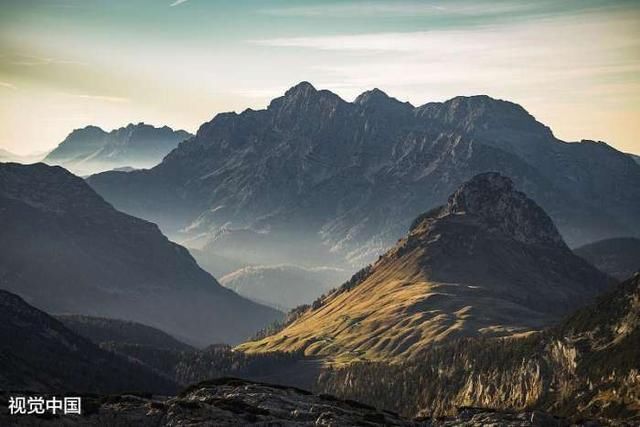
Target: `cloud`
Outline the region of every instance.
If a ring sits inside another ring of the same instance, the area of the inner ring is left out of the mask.
[[[12,59],[7,61],[8,64],[18,66],[32,67],[37,66],[60,65],[87,65],[86,63],[78,61],[65,60],[56,58],[33,56],[34,55],[17,55]]]
[[[0,81],[0,87],[9,89],[13,90],[17,90],[17,86],[14,85],[10,83],[2,81]]]
[[[174,2],[170,4],[170,7],[173,7],[178,6],[190,0],[175,0]]]
[[[76,98],[99,101],[114,103],[128,103],[132,101],[129,98],[112,96],[99,95],[80,94],[65,94],[65,95]]]

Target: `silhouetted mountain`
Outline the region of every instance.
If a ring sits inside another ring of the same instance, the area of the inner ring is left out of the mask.
[[[49,165],[61,165],[79,175],[84,175],[121,167],[148,168],[156,165],[172,150],[182,141],[193,136],[187,132],[182,130],[175,131],[167,126],[157,128],[143,123],[133,124],[108,132],[96,126],[88,126],[84,128],[74,130],[61,143],[42,160]]]
[[[629,156],[631,156],[634,161],[640,165],[640,156],[632,154],[629,154]]]
[[[622,237],[603,240],[577,248],[573,251],[579,256],[585,259],[602,271],[619,280],[624,280],[630,277],[635,272],[640,270],[640,238]]]
[[[290,309],[314,300],[349,277],[348,273],[344,270],[339,270],[331,268],[306,268],[289,265],[276,265],[274,266],[250,266],[239,269],[220,278],[220,283],[224,286],[235,291],[239,294],[255,301],[281,309]]]
[[[537,409],[567,416],[580,425],[587,419],[599,419],[604,422],[583,425],[638,425],[640,418],[640,377],[637,372],[640,355],[640,273],[598,299],[595,304],[580,310],[558,326],[546,331],[523,337],[504,339],[463,339],[428,348],[404,364],[362,363],[326,370],[319,379],[317,390],[399,411],[407,416],[453,413],[459,405],[479,406],[501,410]]]
[[[408,236],[400,241],[373,265],[299,314],[282,331],[258,341],[243,344],[238,348],[251,352],[304,350],[306,354],[351,361],[356,360],[406,359],[433,343],[461,336],[505,336],[538,329],[555,321],[588,302],[608,287],[609,278],[569,250],[551,220],[535,202],[513,188],[511,180],[496,173],[483,173],[463,184],[444,205],[418,217],[414,222]]]
[[[68,328],[77,334],[99,344],[108,342],[122,344],[130,344],[182,351],[188,351],[195,349],[187,344],[181,342],[170,335],[158,329],[135,322],[104,318],[79,315],[57,315],[56,318]]]
[[[419,107],[397,101],[379,90],[367,91],[350,104],[327,90],[318,91],[304,81],[271,102],[266,110],[219,114],[199,129],[195,137],[183,143],[152,170],[125,173],[110,172],[90,177],[88,183],[120,210],[156,222],[171,236],[181,230],[192,243],[207,245],[205,252],[242,260],[250,264],[292,263],[298,265],[341,265],[346,259],[353,265],[366,265],[405,233],[415,216],[445,202],[448,195],[467,179],[481,172],[496,171],[509,177],[550,215],[571,247],[612,236],[640,234],[640,167],[628,156],[601,142],[566,143],[555,138],[549,128],[538,122],[519,105],[485,96],[458,97],[442,103],[429,103]]]
[[[89,341],[75,334],[58,321],[45,313],[29,305],[18,296],[0,289],[0,389],[39,392],[119,392],[127,390],[152,391],[163,393],[175,392],[177,386],[173,382],[160,377],[142,365],[100,349]]]
[[[0,164],[0,287],[19,294],[36,307],[57,314],[71,313],[130,320],[156,327],[189,342],[204,345],[215,342],[239,342],[280,316],[279,312],[252,302],[219,285],[211,275],[200,269],[186,249],[169,241],[153,224],[116,211],[90,188],[84,181],[61,168],[39,164],[28,166],[13,164]]]

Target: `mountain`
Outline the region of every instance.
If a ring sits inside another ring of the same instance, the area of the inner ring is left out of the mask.
[[[573,310],[589,302],[597,295],[607,289],[611,279],[572,253],[562,239],[552,221],[536,203],[515,189],[511,180],[499,174],[490,172],[478,175],[465,183],[449,197],[447,204],[419,216],[414,222],[407,237],[402,239],[373,265],[354,276],[351,280],[305,309],[279,332],[260,340],[242,344],[238,349],[253,352],[304,350],[305,354],[343,361],[407,359],[428,345],[461,336],[506,336],[538,329],[560,319]]]
[[[60,315],[55,317],[67,327],[75,333],[86,338],[95,343],[112,343],[137,345],[181,351],[190,351],[195,349],[187,344],[181,342],[163,331],[139,323],[114,319],[77,315]]]
[[[119,212],[101,198],[82,180],[62,168],[38,164],[27,166],[15,164],[0,164],[0,287],[16,293],[38,308],[54,314],[81,314],[134,321],[158,328],[190,343],[205,345],[216,342],[239,342],[281,316],[279,312],[252,302],[221,286],[211,275],[200,269],[186,249],[169,241],[154,224]]]
[[[248,264],[273,264],[365,266],[405,234],[414,217],[445,202],[448,195],[464,182],[481,172],[496,171],[510,178],[551,216],[564,238],[571,247],[614,236],[640,236],[640,166],[628,156],[601,142],[587,141],[568,143],[558,140],[549,129],[517,104],[484,96],[457,97],[442,103],[430,103],[417,107],[399,101],[376,89],[365,93],[348,103],[328,90],[317,90],[305,81],[272,101],[266,109],[220,114],[200,127],[195,137],[181,144],[153,169],[126,173],[109,172],[89,177],[88,184],[120,210],[157,223],[164,232],[216,256],[239,259]]]
[[[77,174],[82,175],[123,167],[148,168],[156,165],[172,150],[182,141],[193,136],[184,130],[174,130],[166,126],[158,128],[142,123],[128,125],[108,132],[96,126],[88,126],[84,128],[74,130],[52,151],[42,161],[51,165],[61,165]]]
[[[567,416],[576,425],[637,425],[640,421],[640,377],[637,370],[640,357],[640,273],[599,298],[597,302],[576,312],[559,325],[541,333],[506,339],[464,339],[428,348],[417,357],[403,364],[361,363],[325,370],[318,383],[317,391],[364,402],[398,411],[407,416],[455,413],[457,406],[479,406],[501,411],[540,410]],[[601,422],[585,423],[586,418]]]
[[[18,296],[0,289],[0,389],[39,392],[119,392],[127,390],[153,391],[163,393],[175,392],[176,386],[172,381],[161,378],[145,367],[100,349],[89,341],[75,334],[58,321],[45,313],[31,306]]]
[[[620,280],[624,280],[632,276],[632,274],[640,269],[640,238],[622,237],[603,240],[574,249],[574,253],[588,261],[602,271]]]
[[[289,265],[278,265],[274,266],[250,266],[239,269],[220,278],[220,284],[250,299],[281,309],[290,309],[311,302],[343,281],[348,277],[345,271],[326,267],[306,268]]]
[[[102,400],[88,395],[83,402],[92,408],[81,416],[73,415],[50,419],[46,423],[32,415],[8,416],[5,404],[0,399],[0,422],[14,426],[30,426],[34,425],[69,426],[106,425],[152,427],[163,425],[171,426],[176,425],[202,426],[207,425],[224,426],[371,426],[401,426],[426,427],[472,425],[498,425],[508,427],[559,427],[567,424],[563,420],[538,412],[530,411],[518,413],[501,412],[471,408],[461,408],[456,416],[433,419],[423,419],[411,420],[389,411],[381,410],[355,401],[338,399],[326,394],[316,395],[298,388],[280,386],[231,378],[220,378],[199,383],[189,387],[177,396],[170,397],[118,394]]]
[[[634,161],[640,165],[640,156],[633,154],[629,154],[629,155]]]

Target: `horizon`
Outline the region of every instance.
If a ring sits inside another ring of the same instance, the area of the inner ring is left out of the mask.
[[[299,82],[310,81],[316,88],[330,90],[349,102],[364,91],[378,88],[389,95],[417,106],[429,102],[441,102],[456,96],[485,95],[518,103],[564,141],[601,140],[624,152],[639,153],[640,77],[640,4],[632,1],[592,1],[542,2],[534,5],[513,1],[364,1],[300,2],[271,0],[232,2],[193,0],[146,0],[109,2],[69,0],[0,0],[3,11],[0,22],[0,148],[20,155],[54,149],[71,131],[91,124],[109,130],[139,122],[193,132],[220,112],[266,108],[268,102]]]

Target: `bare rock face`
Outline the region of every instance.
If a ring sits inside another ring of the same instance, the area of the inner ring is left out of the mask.
[[[470,408],[461,408],[456,416],[446,418],[409,420],[391,412],[381,410],[353,401],[341,400],[328,395],[315,395],[300,389],[270,385],[229,378],[220,378],[191,386],[176,397],[167,399],[126,395],[114,396],[96,401],[88,400],[92,408],[83,416],[60,417],[47,420],[40,420],[25,416],[9,418],[6,412],[0,410],[0,421],[10,421],[17,425],[33,425],[37,422],[42,426],[72,425],[93,426],[183,426],[272,426],[416,426],[476,426],[492,424],[504,426],[518,426],[522,427],[545,426],[551,427],[565,425],[562,421],[542,413],[528,412],[512,413]]]
[[[532,200],[523,193],[515,190],[512,180],[497,173],[490,173],[477,175],[471,180],[465,183],[451,195],[441,215],[450,214],[454,215],[463,214],[475,215],[490,231],[499,231],[520,242],[527,244],[553,246],[561,248],[567,248],[563,240],[549,216]]]

